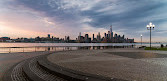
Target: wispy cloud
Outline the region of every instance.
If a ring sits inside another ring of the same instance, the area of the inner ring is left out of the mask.
[[[163,0],[159,1],[160,0],[90,0],[37,0],[7,0],[3,1],[1,0],[0,3],[1,5],[2,3],[0,12],[5,11],[5,14],[13,16],[17,16],[19,18],[14,18],[13,17],[13,22],[20,24],[21,21],[16,22],[14,20],[19,19],[24,19],[19,17],[19,15],[23,15],[26,22],[31,21],[28,23],[32,22],[31,25],[21,23],[23,24],[19,26],[16,27],[23,27],[22,29],[34,30],[39,31],[38,28],[42,32],[44,31],[50,33],[54,33],[59,36],[60,31],[62,32],[61,36],[66,35],[71,35],[73,38],[77,36],[79,31],[84,32],[97,32],[101,30],[103,31],[107,31],[108,30],[110,25],[111,25],[112,23],[114,32],[118,32],[121,34],[125,34],[128,36],[126,37],[134,38],[138,39],[138,34],[139,36],[142,32],[146,37],[149,36],[149,32],[147,31],[145,26],[151,21],[157,26],[154,36],[166,36],[164,35],[165,31],[159,31],[159,29],[166,30],[167,30],[166,26],[167,14],[167,10],[166,12],[167,6],[167,1]],[[0,14],[1,17],[3,15],[1,14]],[[29,28],[26,27],[29,26]],[[15,14],[20,14],[18,15]],[[49,30],[46,29],[51,29]]]

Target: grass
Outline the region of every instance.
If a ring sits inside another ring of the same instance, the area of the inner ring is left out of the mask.
[[[150,49],[150,47],[147,47],[146,46],[145,50],[154,50],[167,51],[167,48],[166,47],[162,48],[159,48],[151,47],[152,48]]]

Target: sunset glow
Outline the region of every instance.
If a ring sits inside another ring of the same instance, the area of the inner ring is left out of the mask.
[[[83,1],[81,0],[60,0],[62,1],[56,0],[28,0],[30,1],[24,0],[1,0],[0,3],[0,35],[1,37],[5,36],[14,38],[21,37],[28,37],[47,36],[47,34],[52,34],[53,36],[63,38],[68,35],[73,39],[77,38],[79,32],[83,32],[81,33],[88,32],[92,37],[92,33],[96,33],[101,32],[102,35],[109,30],[109,26],[112,25],[113,27],[113,31],[118,33],[122,35],[125,34],[127,38],[128,37],[137,39],[134,41],[140,41],[140,35],[142,32],[143,36],[143,41],[148,41],[147,38],[149,37],[149,33],[146,29],[146,27],[147,23],[152,22],[155,24],[157,29],[153,31],[154,41],[161,42],[166,42],[167,36],[164,34],[167,33],[166,22],[166,11],[167,7],[165,3],[166,1],[153,0],[152,3],[148,4],[142,4],[145,3],[149,3],[149,1],[142,0],[140,1],[132,1],[128,0],[124,2],[125,1],[117,0],[119,1],[111,0],[93,0],[95,1],[91,2],[88,0]],[[166,37],[161,40],[156,40],[159,38],[163,38],[161,37]],[[152,10],[153,6],[156,9]]]

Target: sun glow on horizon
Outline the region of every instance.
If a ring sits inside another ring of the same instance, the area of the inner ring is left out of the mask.
[[[48,33],[34,31],[26,30],[19,29],[13,26],[12,27],[10,26],[0,24],[0,37],[9,37],[13,38],[24,37],[28,38],[40,36],[47,36]],[[53,33],[50,34],[55,35]]]

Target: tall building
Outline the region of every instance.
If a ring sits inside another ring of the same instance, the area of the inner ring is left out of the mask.
[[[104,38],[108,37],[107,36],[105,32],[104,34]]]
[[[85,34],[85,39],[86,41],[89,37],[89,35],[87,34]]]
[[[48,34],[48,38],[50,38],[50,34]]]
[[[122,37],[124,40],[125,36],[125,35],[123,35]]]
[[[67,37],[65,35],[65,40],[67,40]]]
[[[109,34],[107,34],[107,40],[109,38]]]
[[[94,39],[94,33],[93,35],[93,41]]]
[[[110,31],[112,34],[112,24],[110,27]]]
[[[80,31],[79,36],[81,36],[81,32]]]
[[[100,43],[101,40],[101,37],[100,32],[98,32],[97,39]]]
[[[85,38],[84,42],[86,43],[90,43],[91,41],[91,37],[90,39],[88,34],[85,34]]]
[[[108,37],[109,41],[111,38],[110,37],[111,33],[112,32],[108,31]]]
[[[110,37],[111,42],[113,42],[114,38],[113,40],[113,36],[112,25],[110,27],[110,34],[111,32]]]
[[[116,33],[115,32],[114,38],[114,42],[117,43],[118,41],[117,42],[118,37]]]
[[[80,31],[78,38],[78,40],[81,40],[81,33]]]

